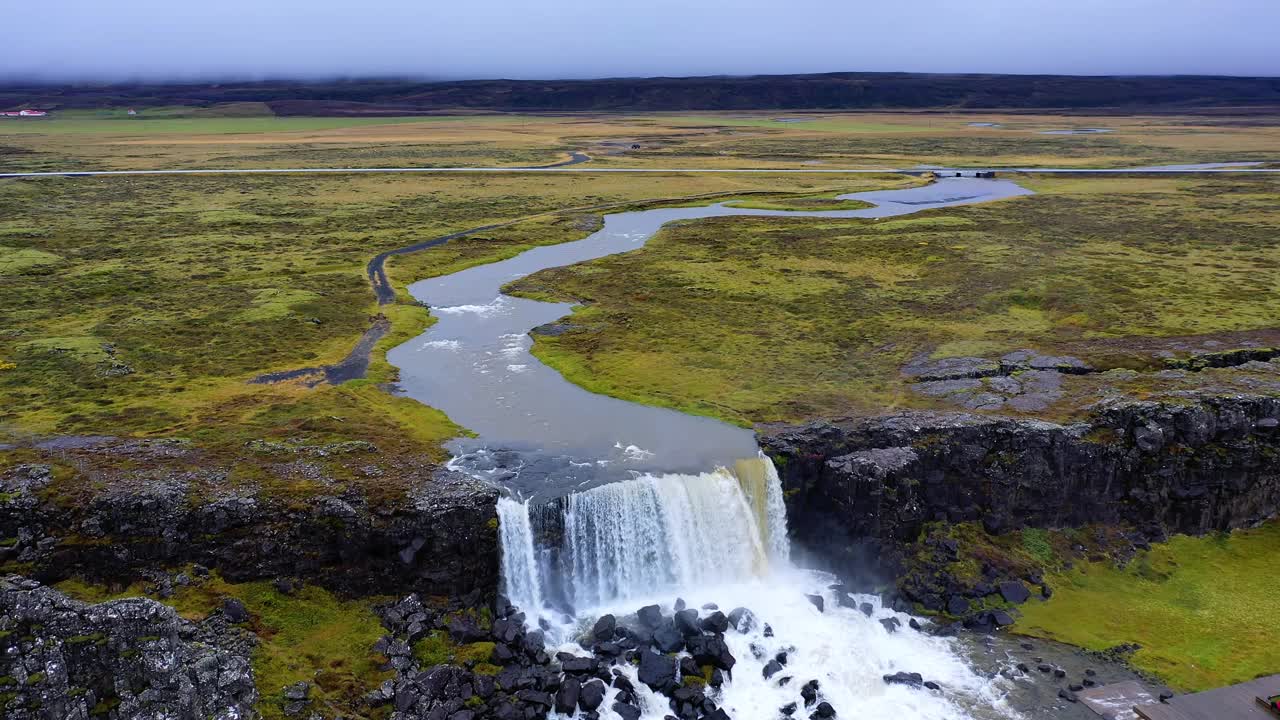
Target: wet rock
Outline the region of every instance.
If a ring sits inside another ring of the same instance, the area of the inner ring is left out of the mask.
[[[736,661],[722,637],[718,636],[700,636],[687,639],[686,649],[694,659],[699,666],[710,665],[723,671],[731,671]]]
[[[936,691],[940,691],[941,687],[938,683],[931,681],[926,681],[922,684],[925,688]]]
[[[913,617],[909,619],[908,624],[911,629],[917,631],[922,631],[922,624],[915,618]]]
[[[820,689],[820,685],[818,680],[814,679],[807,682],[801,689],[801,694],[806,707],[810,707],[817,702],[818,693]]]
[[[572,675],[594,675],[600,670],[600,662],[596,658],[578,656],[560,657],[561,654],[557,656],[560,661],[562,670],[566,673]]]
[[[1057,696],[1072,703],[1077,703],[1078,699],[1074,692],[1067,689],[1059,689]]]
[[[807,595],[805,596],[812,605],[820,612],[824,612],[824,598],[819,595]]]
[[[901,684],[916,687],[922,687],[924,681],[922,675],[918,673],[901,671],[896,673],[883,675],[883,681],[887,684]]]
[[[641,608],[637,613],[637,618],[643,626],[651,630],[657,629],[662,624],[663,618],[659,605],[650,605]]]
[[[581,684],[577,678],[569,676],[562,681],[555,697],[555,708],[556,712],[564,714],[572,714],[578,706],[581,688]]]
[[[641,682],[656,691],[665,691],[676,686],[677,660],[672,657],[651,652],[641,652],[638,673],[638,677]]]
[[[797,705],[794,701],[779,708],[779,712],[783,715],[789,717],[795,714],[797,710]]]
[[[970,604],[969,600],[959,595],[953,595],[948,601],[946,610],[949,614],[957,616],[965,615],[970,610]]]
[[[652,642],[654,647],[658,649],[661,653],[674,653],[678,652],[683,648],[685,636],[676,628],[675,624],[670,621],[665,621],[662,627],[658,628],[654,633]]]
[[[631,704],[615,702],[612,706],[612,710],[623,720],[639,720],[642,711],[637,707]]]
[[[676,613],[674,617],[674,623],[678,630],[684,635],[688,636],[700,634],[702,631],[699,622],[699,615],[697,610],[693,609],[684,609]]]
[[[766,679],[770,679],[779,672],[782,672],[783,666],[776,660],[770,660],[764,667],[762,671],[763,677]]]
[[[704,631],[714,633],[724,633],[728,628],[729,622],[725,614],[717,610],[701,620],[701,627]]]
[[[836,710],[827,702],[823,701],[818,704],[811,718],[831,718],[836,716]]]
[[[895,633],[901,625],[901,622],[895,617],[888,618],[879,619],[879,622],[889,634]]]
[[[607,614],[600,617],[595,623],[592,630],[592,635],[596,640],[603,641],[607,641],[613,638],[617,627],[615,615]]]
[[[739,632],[745,634],[750,632],[756,627],[756,619],[753,613],[748,609],[743,607],[739,607],[731,611],[727,617],[730,625]]]
[[[871,603],[867,602],[863,602],[859,605],[859,609],[866,617],[870,618],[874,611],[874,607]]]

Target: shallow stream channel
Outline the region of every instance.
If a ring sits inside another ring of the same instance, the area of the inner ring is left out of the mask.
[[[782,491],[773,464],[758,451],[752,431],[718,421],[598,395],[572,384],[531,355],[530,330],[569,315],[572,306],[510,297],[500,291],[505,284],[540,270],[638,249],[667,222],[734,215],[833,218],[880,218],[1032,194],[1012,181],[950,177],[919,188],[843,195],[874,207],[845,211],[791,212],[738,208],[723,204],[607,214],[602,229],[583,240],[532,249],[512,258],[412,284],[408,290],[439,319],[426,333],[390,351],[389,360],[400,369],[402,393],[445,412],[476,435],[452,442],[453,468],[489,480],[506,490],[498,506],[505,592],[530,629],[543,631],[550,655],[594,657],[628,644],[638,662],[619,662],[614,671],[628,680],[608,686],[599,716],[656,720],[675,713],[676,702],[641,677],[666,660],[645,657],[682,608],[687,632],[690,617],[715,629],[717,610],[737,619],[720,632],[735,663],[705,695],[734,720],[775,720],[786,715],[807,719],[825,704],[841,718],[931,720],[1095,717],[1085,708],[1060,700],[1015,669],[1023,654],[1054,655],[1054,667],[1089,664],[1072,651],[1039,643],[1033,652],[1008,637],[983,642],[934,635],[877,596],[848,593],[837,577],[792,563]],[[696,628],[673,640],[667,659],[707,658],[708,637]],[[673,683],[702,688],[707,677],[689,678],[694,662],[675,665]],[[592,637],[598,618],[616,615],[619,630]],[[885,682],[894,673],[917,673],[927,682]],[[647,618],[636,610],[654,604]]]

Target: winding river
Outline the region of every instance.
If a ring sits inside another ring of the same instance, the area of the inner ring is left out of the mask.
[[[430,307],[438,322],[422,335],[392,350],[387,358],[400,369],[401,387],[406,395],[441,410],[478,436],[453,442],[458,467],[494,479],[521,496],[554,495],[642,472],[700,472],[757,454],[753,432],[723,422],[591,393],[569,382],[531,355],[529,331],[568,315],[573,306],[511,297],[500,292],[504,284],[538,271],[638,249],[665,224],[675,221],[728,216],[768,216],[834,218],[880,218],[904,215],[931,208],[961,205],[1026,195],[1031,192],[1010,181],[950,178],[910,189],[863,192],[840,196],[874,204],[869,208],[841,211],[775,211],[738,208],[722,203],[698,207],[654,209],[605,215],[603,229],[582,240],[532,249],[513,258],[414,283],[408,291]]]

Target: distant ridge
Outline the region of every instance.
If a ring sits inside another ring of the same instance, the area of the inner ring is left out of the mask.
[[[826,74],[572,80],[487,80],[436,82],[395,80],[285,81],[167,84],[0,85],[0,108],[23,106],[61,108],[181,105],[204,105],[234,102],[264,102],[278,115],[397,115],[446,112],[451,110],[524,111],[643,111],[853,109],[1138,109],[1191,110],[1220,107],[1280,105],[1280,77],[1173,76],[1084,76],[892,73],[832,73]]]

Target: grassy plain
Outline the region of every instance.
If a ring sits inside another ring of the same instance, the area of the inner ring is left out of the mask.
[[[639,251],[536,274],[512,284],[511,290],[530,297],[581,301],[570,330],[554,337],[537,337],[534,353],[578,384],[607,394],[719,417],[744,424],[927,404],[928,400],[908,391],[897,370],[919,352],[942,356],[1001,353],[1025,347],[1071,353],[1114,364],[1112,340],[1200,335],[1272,328],[1280,308],[1280,286],[1274,269],[1280,261],[1280,210],[1274,202],[1280,181],[1258,178],[1027,178],[1038,195],[983,205],[933,210],[909,217],[876,221],[730,217],[672,224]]]
[[[0,182],[0,275],[7,289],[0,299],[0,425],[6,436],[96,434],[187,437],[239,459],[244,442],[263,438],[311,443],[369,440],[386,453],[424,453],[440,459],[439,443],[461,431],[439,412],[380,390],[395,372],[384,360],[385,350],[421,331],[430,321],[427,311],[407,301],[378,308],[365,277],[365,264],[375,253],[459,230],[567,208],[611,204],[623,207],[654,199],[785,190],[806,194],[863,189],[876,178],[725,176],[303,176],[54,178]],[[395,285],[512,255],[529,246],[580,238],[593,228],[599,216],[583,211],[542,217],[422,253],[394,258],[388,266]],[[392,320],[392,333],[375,348],[368,379],[337,386],[307,387],[301,383],[247,384],[258,373],[333,363],[343,358],[378,312]]]
[[[512,115],[500,114],[388,118],[271,117],[264,106],[247,102],[206,108],[145,108],[137,118],[125,116],[123,108],[105,111],[72,111],[41,119],[12,119],[0,122],[0,171],[238,167],[516,166],[550,164],[567,158],[570,151],[584,150],[605,167],[823,167],[905,168],[924,163],[962,166],[1117,167],[1166,163],[1241,160],[1280,161],[1280,125],[1263,117],[1157,116],[1061,116],[1026,114],[921,112],[633,114]],[[1045,130],[1106,127],[1111,133],[1090,135],[1044,135]],[[983,121],[996,127],[973,127]]]
[[[1180,690],[1195,691],[1246,681],[1280,669],[1280,648],[1275,641],[1274,559],[1280,551],[1280,521],[1256,529],[1206,537],[1174,536],[1168,543],[1157,545],[1122,567],[1109,562],[1077,563],[1073,569],[1060,569],[1049,577],[1055,593],[1048,602],[1033,601],[1021,607],[1022,615],[1014,629],[1022,634],[1054,639],[1094,650],[1103,650],[1125,642],[1142,645],[1130,660],[1135,666],[1158,675]]]

